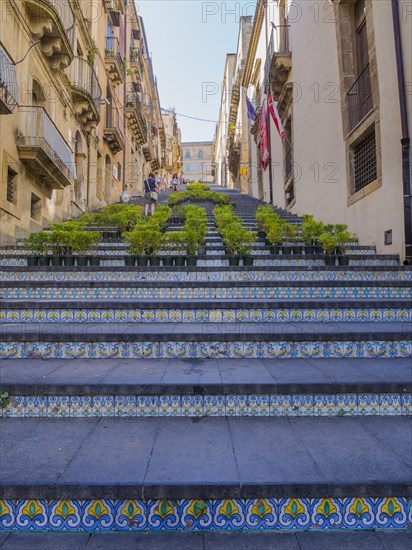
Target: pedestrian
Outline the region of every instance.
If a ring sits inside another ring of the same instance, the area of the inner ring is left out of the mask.
[[[148,177],[144,182],[145,196],[145,207],[144,211],[146,216],[153,215],[155,210],[158,199],[158,194],[159,188],[158,188],[154,174],[151,172]]]
[[[175,193],[176,192],[178,191],[178,177],[177,173],[175,173],[173,174],[172,183],[172,189]]]
[[[168,179],[166,175],[165,175],[163,179],[163,190],[165,190],[165,192],[168,188]]]
[[[161,178],[158,172],[155,173],[155,178],[157,186],[159,191],[161,190]]]

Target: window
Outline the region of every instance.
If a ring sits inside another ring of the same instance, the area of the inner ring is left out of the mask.
[[[190,153],[188,150],[185,154],[185,158],[188,159],[190,159]]]
[[[8,167],[7,172],[7,201],[15,205],[16,205],[17,201],[17,183],[16,179],[17,173],[10,167]]]
[[[32,193],[31,196],[31,201],[30,212],[31,218],[37,220],[40,218],[41,208],[41,199],[36,195]]]
[[[353,164],[354,186],[354,192],[359,191],[373,181],[377,179],[377,163],[376,154],[375,131],[373,130],[356,143],[352,150],[353,152]]]
[[[365,0],[358,0],[355,5],[355,13],[356,35],[356,45],[357,67],[358,77],[369,63],[369,58],[367,34]]]
[[[122,166],[120,162],[118,162],[118,178],[117,178],[120,182],[122,178]]]
[[[203,159],[203,151],[198,151],[198,159]]]

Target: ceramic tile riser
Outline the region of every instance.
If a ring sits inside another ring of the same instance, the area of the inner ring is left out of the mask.
[[[2,409],[1,444],[0,530],[32,531],[282,531],[299,530],[338,531],[345,537],[348,530],[405,529],[412,524],[412,381],[411,288],[412,270],[399,266],[396,257],[378,257],[372,248],[358,246],[351,268],[325,267],[321,258],[285,257],[282,265],[263,266],[264,255],[254,267],[231,268],[217,265],[221,242],[214,231],[209,204],[210,238],[204,264],[196,268],[56,268],[0,267],[0,318],[1,390],[10,393],[10,402]],[[255,230],[254,214],[259,202],[232,192],[238,214]],[[105,249],[123,254],[120,244],[105,243]],[[292,224],[302,220],[278,210]],[[257,244],[256,252],[266,249],[264,243]]]

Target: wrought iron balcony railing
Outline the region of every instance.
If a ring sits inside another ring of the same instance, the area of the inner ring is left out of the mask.
[[[12,61],[0,45],[0,114],[11,114],[18,104],[18,87],[16,71]]]
[[[44,108],[39,106],[24,106],[19,108],[20,119],[17,143],[20,159],[31,167],[36,177],[41,181],[45,180],[52,187],[58,189],[74,183],[76,171],[73,152]]]
[[[347,100],[349,124],[349,133],[373,110],[373,105],[371,85],[370,76],[369,63],[363,70],[358,77],[347,93]]]
[[[107,36],[106,39],[105,58],[107,70],[108,70],[109,76],[113,83],[118,84],[123,82],[125,76],[126,70],[126,64],[123,57],[123,54],[118,38],[114,36]]]
[[[79,57],[75,57],[71,65],[66,70],[66,74],[68,75],[72,88],[90,100],[93,104],[97,113],[100,111],[100,103],[102,92],[95,69],[87,60]]]
[[[104,138],[107,143],[114,154],[124,149],[125,145],[123,124],[124,124],[123,118],[120,114],[119,110],[113,105],[107,105],[106,110],[104,134]]]

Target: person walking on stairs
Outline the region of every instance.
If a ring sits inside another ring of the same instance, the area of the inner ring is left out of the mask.
[[[144,212],[146,216],[153,215],[155,210],[158,199],[158,193],[159,189],[157,184],[153,173],[151,172],[148,177],[144,182],[145,196],[145,208]]]

